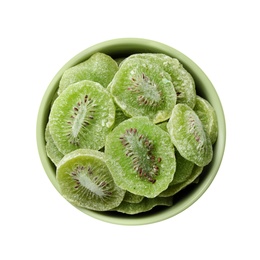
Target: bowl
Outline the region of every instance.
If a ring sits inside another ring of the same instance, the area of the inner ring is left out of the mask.
[[[38,112],[36,133],[38,150],[42,165],[49,179],[58,192],[61,192],[55,177],[55,166],[47,156],[45,149],[45,140],[44,135],[52,101],[57,89],[62,75],[65,70],[87,59],[93,54],[97,52],[102,52],[107,54],[114,58],[121,58],[136,53],[162,53],[178,59],[191,74],[195,81],[197,93],[209,101],[214,108],[217,115],[219,132],[217,141],[214,145],[214,155],[210,164],[205,167],[199,181],[196,185],[190,185],[180,192],[175,197],[173,206],[169,207],[156,207],[152,210],[148,212],[135,215],[127,215],[115,212],[98,212],[76,207],[84,213],[96,219],[115,224],[128,225],[141,225],[154,223],[171,218],[182,212],[189,207],[201,197],[209,187],[214,179],[220,167],[224,152],[226,135],[225,118],[221,102],[213,85],[203,71],[189,58],[179,51],[162,43],[147,39],[131,38],[123,38],[119,39],[115,39],[99,43],[82,51],[70,60],[59,70],[50,83],[42,99]]]

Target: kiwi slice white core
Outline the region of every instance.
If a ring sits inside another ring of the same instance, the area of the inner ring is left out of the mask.
[[[126,131],[120,138],[122,144],[125,148],[125,156],[131,157],[133,165],[133,169],[137,172],[140,177],[143,177],[154,184],[156,180],[155,177],[157,176],[159,169],[157,163],[161,162],[161,158],[158,156],[157,160],[153,154],[153,144],[148,138],[141,134],[139,134],[136,128],[131,128],[126,130]]]
[[[69,125],[71,125],[71,132],[69,135],[71,139],[70,142],[74,144],[78,144],[79,142],[79,136],[82,128],[86,128],[91,122],[94,118],[94,114],[95,110],[94,109],[96,105],[93,103],[92,99],[90,99],[87,94],[82,101],[77,103],[74,107],[69,121],[68,122]]]
[[[93,180],[89,177],[88,176],[93,174],[92,168],[90,166],[86,168],[87,167],[81,166],[77,166],[73,172],[71,172],[72,178],[75,181],[76,185],[74,188],[79,190],[81,187],[84,191],[86,189],[93,193],[94,194],[100,197],[103,197],[107,195],[106,192],[105,187],[107,186],[107,182],[106,181],[98,180],[98,178],[96,175],[94,178],[94,180]]]
[[[161,94],[157,86],[154,82],[149,79],[150,78],[143,73],[136,76],[137,77],[132,77],[132,82],[133,82],[132,86],[127,89],[131,91],[139,94],[138,99],[139,104],[142,105],[156,106],[161,100]]]

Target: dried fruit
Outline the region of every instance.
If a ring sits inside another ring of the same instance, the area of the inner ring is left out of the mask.
[[[177,104],[174,108],[170,119],[167,126],[171,139],[174,145],[181,155],[183,157],[188,160],[193,162],[197,165],[202,167],[208,164],[212,159],[213,155],[213,151],[211,142],[209,137],[196,113],[188,106],[184,104]]]
[[[81,148],[87,148],[97,150],[101,149],[105,143],[105,137],[110,131],[114,123],[115,117],[115,107],[111,96],[108,91],[98,83],[86,80],[71,85],[59,95],[59,97],[54,101],[49,118],[49,126],[50,132],[56,146],[64,155],[74,150]]]
[[[199,96],[197,96],[196,99],[196,104],[194,108],[195,113],[197,114],[202,123],[204,127],[204,129],[208,134],[210,138],[212,144],[214,144],[216,142],[218,133],[218,129],[217,118],[216,113],[214,109],[208,101]]]
[[[77,206],[99,211],[106,211],[118,206],[123,200],[125,193],[125,191],[116,186],[110,172],[106,166],[104,154],[100,152],[87,149],[79,149],[64,156],[64,157],[57,166],[57,175],[56,177],[60,187],[62,195],[71,203]]]
[[[120,123],[107,137],[105,147],[105,153],[107,158],[106,162],[116,183],[119,187],[137,195],[144,196],[151,198],[155,197],[160,193],[167,188],[169,184],[172,180],[174,175],[176,166],[175,161],[174,147],[171,143],[169,135],[159,127],[155,125],[146,117],[134,117]]]
[[[117,63],[109,56],[103,53],[95,53],[87,60],[66,70],[63,74],[59,85],[58,94],[60,94],[70,85],[77,82],[84,80],[90,80],[99,83],[106,88],[113,78],[118,69]]]
[[[176,103],[176,95],[173,84],[172,84],[170,75],[159,66],[143,59],[125,59],[113,79],[109,86],[109,89],[117,104],[128,117],[143,116],[147,116],[152,122],[157,123],[167,120],[170,116],[173,108]]]
[[[48,121],[45,131],[46,153],[56,167],[56,176],[62,195],[74,205],[97,211],[116,211],[121,213],[133,215],[148,211],[157,206],[172,206],[175,194],[197,181],[203,171],[203,167],[210,163],[213,157],[213,145],[216,141],[218,133],[218,125],[215,111],[209,102],[196,94],[195,83],[191,75],[178,60],[163,54],[141,53],[114,60],[108,55],[101,53],[96,53],[87,60],[65,71],[61,79],[58,91],[53,98]]]

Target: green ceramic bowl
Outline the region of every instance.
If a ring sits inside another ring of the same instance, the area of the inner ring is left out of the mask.
[[[178,194],[175,199],[173,206],[163,208],[159,207],[149,212],[135,215],[135,216],[121,214],[114,212],[97,212],[85,209],[79,208],[78,209],[90,216],[100,220],[116,224],[131,225],[137,225],[153,223],[170,218],[185,210],[201,197],[209,187],[217,173],[223,157],[225,145],[226,132],[224,115],[221,103],[217,93],[209,79],[199,67],[191,60],[183,54],[175,49],[164,44],[146,39],[127,38],[116,39],[100,43],[84,50],[67,62],[54,77],[47,89],[44,95],[39,109],[37,123],[37,139],[38,149],[41,161],[47,175],[58,192],[60,192],[55,176],[55,167],[46,155],[44,133],[50,109],[51,103],[58,87],[59,81],[64,71],[69,68],[87,59],[93,54],[97,52],[103,52],[115,58],[125,57],[131,54],[151,52],[152,53],[163,53],[173,57],[177,58],[192,75],[196,84],[197,93],[208,100],[216,110],[218,121],[219,132],[218,139],[214,146],[214,156],[212,162],[206,167],[205,167],[198,184],[190,186]]]

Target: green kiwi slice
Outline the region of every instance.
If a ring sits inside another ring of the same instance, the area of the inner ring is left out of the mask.
[[[181,156],[197,165],[202,167],[208,164],[212,160],[213,154],[212,144],[208,135],[204,130],[202,123],[196,113],[188,106],[184,104],[177,104],[174,108],[170,119],[167,125],[168,131],[170,135],[172,141],[174,145],[178,151],[181,155]]]
[[[159,197],[167,197],[175,195],[177,193],[185,188],[192,183],[199,177],[203,170],[203,167],[200,167],[196,165],[194,165],[194,166],[191,173],[187,179],[183,182],[178,183],[171,185],[164,191],[160,194],[159,193]]]
[[[174,177],[172,181],[169,185],[167,189],[160,194],[158,195],[161,197],[166,197],[171,196],[178,192],[179,191],[191,182],[197,176],[198,172],[198,171],[194,169],[198,169],[198,166],[182,157],[179,152],[175,149],[176,163],[176,169]]]
[[[122,202],[125,195],[125,191],[116,186],[109,170],[106,165],[104,153],[97,151],[86,149],[78,149],[64,156],[64,157],[59,163],[57,167],[56,177],[60,187],[61,193],[67,200],[76,206],[82,207],[98,211],[106,211],[116,207]]]
[[[110,131],[114,123],[115,117],[115,107],[110,93],[98,83],[85,80],[72,84],[64,90],[54,102],[49,117],[49,129],[55,144],[61,153],[66,154],[74,150],[81,148],[85,148],[97,150],[101,149],[105,143],[105,137]]]
[[[133,203],[138,203],[142,201],[144,197],[145,196],[141,196],[133,194],[128,191],[126,191],[125,196],[123,200],[124,202]]]
[[[117,207],[113,209],[115,211],[131,215],[137,214],[149,211],[150,210],[156,206],[172,206],[173,204],[173,202],[172,197],[156,197],[154,198],[143,198],[143,200],[141,202],[137,203],[131,203],[124,201]]]
[[[109,85],[109,89],[114,98],[114,100],[117,104],[128,117],[143,116],[147,116],[152,122],[157,123],[167,120],[170,116],[173,108],[176,103],[176,95],[174,87],[171,81],[171,76],[155,63],[152,63],[147,60],[135,58],[137,59],[125,59]]]
[[[155,63],[161,66],[171,77],[172,82],[174,86],[177,96],[177,103],[181,103],[186,104],[192,108],[194,108],[196,101],[196,92],[194,79],[191,75],[176,58],[173,58],[167,55],[159,53],[142,53],[140,54],[134,54],[128,57],[131,58],[139,58],[144,59],[151,62],[151,63]]]
[[[185,158],[181,156],[179,152],[176,150],[175,149],[176,163],[176,170],[173,181],[172,181],[170,185],[172,185],[180,183],[186,181],[191,174],[194,167],[194,163],[185,159]]]
[[[116,58],[115,60],[117,63],[119,67],[120,65],[123,61],[125,58],[126,57],[119,57],[121,58]]]
[[[116,109],[115,116],[115,122],[113,127],[115,127],[119,124],[125,120],[129,119],[129,117],[127,117],[121,109],[122,108],[120,108],[115,104]]]
[[[168,187],[169,184],[173,179],[176,167],[174,148],[168,133],[167,133],[159,127],[151,122],[148,117],[134,117],[120,123],[107,137],[105,147],[106,161],[116,184],[121,188],[126,190],[134,194],[151,198],[155,197]]]
[[[204,127],[204,130],[208,133],[212,144],[213,144],[216,142],[218,134],[218,126],[216,113],[214,109],[210,103],[208,101],[201,97],[197,95],[196,100],[196,106],[195,104],[194,110],[200,119]]]
[[[46,144],[45,146],[47,155],[55,165],[57,165],[61,159],[62,159],[64,155],[60,152],[54,142],[49,130],[49,124],[47,124],[45,131],[45,138]]]
[[[107,87],[111,81],[118,69],[117,62],[110,57],[110,56],[103,53],[95,53],[87,60],[66,70],[63,74],[59,85],[58,94],[61,94],[70,84],[78,82],[82,80],[89,80],[94,81],[100,83],[103,87]]]
[[[164,121],[166,122],[163,122],[156,125],[158,126],[163,130],[166,132],[168,132],[167,125],[168,121]]]

